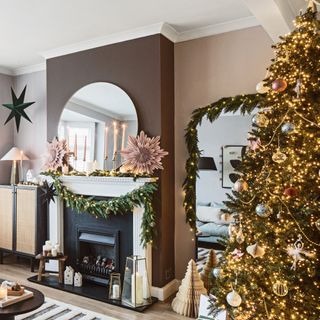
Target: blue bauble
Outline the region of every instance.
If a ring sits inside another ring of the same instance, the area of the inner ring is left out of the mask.
[[[288,123],[284,123],[281,128],[281,131],[286,134],[289,134],[293,132],[295,128],[295,127],[292,123],[286,122]]]
[[[258,204],[255,209],[257,215],[261,217],[265,218],[271,215],[272,213],[272,207],[271,209],[268,205],[262,204]]]

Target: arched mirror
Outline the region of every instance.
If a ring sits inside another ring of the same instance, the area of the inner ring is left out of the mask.
[[[136,109],[132,101],[126,92],[119,87],[113,84],[104,82],[97,82],[85,86],[78,90],[69,100],[65,106],[61,116],[58,128],[58,135],[59,139],[65,139],[72,157],[70,157],[70,164],[75,170],[82,171],[92,171],[98,169],[110,170],[119,167],[122,161],[120,151],[126,147],[128,136],[136,136],[138,129],[138,121]]]
[[[229,113],[223,113],[212,123],[205,117],[197,127],[198,133],[198,147],[201,152],[198,164],[198,177],[196,181],[196,205],[197,229],[199,233],[198,242],[199,247],[214,247],[219,248],[219,239],[224,236],[228,236],[230,223],[232,223],[232,219],[223,214],[222,210],[224,206],[223,202],[228,199],[226,194],[230,192],[233,187],[235,182],[239,179],[239,175],[236,170],[241,162],[243,155],[248,144],[248,133],[252,128],[252,115],[248,114],[245,115]]]

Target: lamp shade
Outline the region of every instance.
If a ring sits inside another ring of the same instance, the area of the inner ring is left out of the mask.
[[[201,170],[209,170],[216,171],[217,169],[215,162],[213,158],[214,157],[200,157],[198,163],[198,169]]]
[[[14,147],[10,149],[10,151],[5,154],[1,159],[1,161],[11,161],[30,160],[19,148],[15,147]]]

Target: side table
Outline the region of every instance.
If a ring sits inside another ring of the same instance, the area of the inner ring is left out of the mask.
[[[44,295],[39,291],[35,289],[28,287],[24,287],[28,290],[33,292],[34,296],[31,298],[27,300],[19,302],[10,306],[4,308],[0,308],[0,320],[14,320],[14,317],[17,315],[28,313],[37,309],[44,303]],[[1,283],[4,280],[0,280]]]
[[[42,277],[45,272],[45,262],[51,260],[57,260],[59,268],[58,269],[59,275],[58,280],[60,284],[63,284],[64,280],[64,271],[65,261],[67,260],[68,256],[63,255],[55,257],[52,257],[44,256],[41,254],[40,254],[36,256],[36,259],[40,261],[39,262],[38,276],[37,280],[40,281],[42,280]]]

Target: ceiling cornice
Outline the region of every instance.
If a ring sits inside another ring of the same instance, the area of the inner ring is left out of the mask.
[[[92,39],[61,47],[41,52],[40,54],[45,60],[61,56],[95,48],[121,42],[157,34],[161,34],[174,43],[186,41],[218,34],[242,29],[259,25],[259,24],[256,18],[252,16],[223,23],[212,25],[183,32],[178,32],[174,27],[167,23],[158,23],[126,31]],[[10,68],[0,67],[0,73],[15,76],[41,71],[46,69],[46,63],[44,62],[39,64],[15,68]]]

